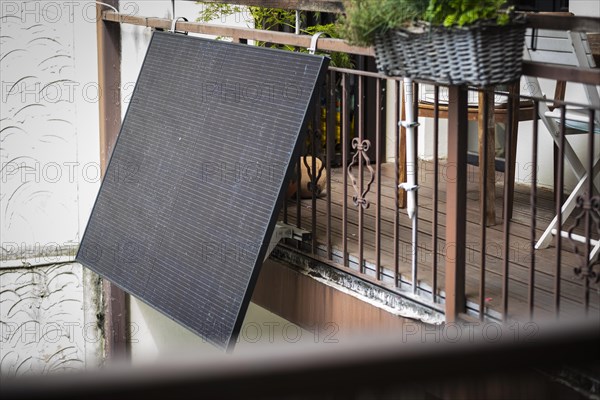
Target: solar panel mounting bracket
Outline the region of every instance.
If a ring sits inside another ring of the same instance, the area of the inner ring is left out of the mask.
[[[172,20],[172,22],[171,29],[167,32],[172,33],[180,34],[187,35],[188,35],[188,32],[186,31],[178,31],[176,30],[176,26],[177,22],[181,20],[185,22],[188,22],[188,19],[185,17],[177,17]]]
[[[278,222],[275,227],[264,260],[268,259],[268,258],[274,249],[282,239],[293,239],[301,242],[304,241],[310,240],[311,236],[310,232],[282,222]]]

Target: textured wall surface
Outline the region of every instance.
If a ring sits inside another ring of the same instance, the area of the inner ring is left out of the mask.
[[[1,1],[0,6],[0,235],[1,245],[0,282],[0,374],[48,373],[80,368],[98,363],[102,339],[97,324],[98,303],[97,278],[70,260],[77,244],[99,182],[97,110],[98,88],[96,77],[95,15],[93,2],[39,1]]]
[[[98,349],[101,342],[100,330],[94,321],[85,322],[82,266],[73,263],[64,265],[58,264],[45,267],[0,270],[0,309],[1,347],[0,370],[1,375],[42,374],[79,369],[86,365],[86,353]],[[87,359],[88,365],[94,358]]]
[[[62,244],[73,240],[78,229],[77,198],[77,157],[76,128],[73,120],[78,83],[75,79],[73,52],[73,33],[68,24],[49,23],[49,15],[44,14],[41,7],[39,15],[35,14],[35,8],[31,6],[32,14],[10,14],[2,16],[2,34],[0,52],[2,79],[2,189],[0,204],[2,212],[1,234],[3,243],[8,239],[17,245],[42,246],[51,242]]]

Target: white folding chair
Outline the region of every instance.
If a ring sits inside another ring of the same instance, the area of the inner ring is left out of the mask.
[[[532,33],[529,29],[524,52],[524,59],[541,62],[575,66],[592,69],[595,65],[585,33],[575,32],[565,32],[546,30],[537,31],[532,39]],[[590,177],[579,156],[569,142],[565,140],[563,149],[565,158],[579,181],[561,208],[563,223],[569,217],[575,208],[577,199],[587,187]],[[570,107],[566,109],[565,117],[566,135],[588,133],[589,115],[585,112]],[[538,112],[540,118],[558,145],[560,138],[560,132],[561,110],[557,108],[551,110],[545,102],[540,102]],[[557,231],[558,217],[556,215],[536,244],[536,249],[542,249],[549,246],[553,236],[559,234]],[[597,85],[583,85],[588,103],[593,107],[600,107],[600,98]],[[525,76],[526,86],[532,96],[541,96],[539,90],[540,86],[537,78]],[[591,176],[594,181],[600,170],[600,157],[594,160]],[[600,249],[600,240],[591,240],[593,248],[589,258],[594,258]],[[594,121],[594,133],[600,133],[600,113],[596,111]],[[586,241],[583,237],[576,235],[571,235],[574,240]],[[568,232],[562,231],[561,236],[568,236]],[[595,190],[598,190],[598,182],[594,182]]]

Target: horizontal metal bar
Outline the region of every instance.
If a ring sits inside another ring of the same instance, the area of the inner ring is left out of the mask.
[[[600,82],[600,69],[590,69],[549,64],[539,63],[528,61],[523,61],[523,74],[525,75],[556,80],[596,85]]]
[[[345,68],[333,67],[329,67],[330,70],[335,72],[342,73],[352,74],[357,76],[361,76],[374,78],[385,79],[389,79],[402,80],[402,77],[394,76],[387,76],[381,73],[372,72]]]
[[[219,36],[231,37],[238,40],[243,39],[255,40],[278,44],[282,44],[306,48],[310,47],[312,36],[308,35],[297,35],[293,33],[289,33],[218,25],[194,22],[177,21],[175,28],[178,31]],[[104,11],[102,20],[162,29],[167,30],[171,29],[172,19],[138,16],[134,16],[112,11]],[[374,49],[370,48],[350,45],[341,39],[325,38],[320,38],[319,43],[318,50],[336,52],[341,52],[366,56],[374,56]]]
[[[594,246],[598,244],[600,241],[585,237],[586,236],[579,235],[574,233],[570,233],[567,231],[561,231],[561,235],[563,238],[570,239],[577,241],[581,243],[589,243]],[[558,233],[559,232],[555,229],[550,230],[555,237]]]
[[[538,29],[558,30],[565,31],[596,32],[600,32],[600,18],[595,17],[577,16],[561,16],[544,14],[542,13],[538,14],[528,13],[526,16],[528,26]]]

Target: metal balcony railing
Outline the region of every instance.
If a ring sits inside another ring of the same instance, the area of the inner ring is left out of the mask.
[[[392,79],[373,72],[331,67],[308,130],[304,156],[298,160],[295,193],[283,199],[282,220],[312,232],[310,243],[292,244],[309,256],[404,294],[415,296],[432,307],[445,311],[448,322],[467,316],[496,320],[520,320],[597,315],[600,303],[597,268],[600,256],[594,250],[600,235],[600,201],[595,186],[600,186],[594,160],[598,158],[597,118],[600,107],[582,102],[568,102],[502,89],[428,86],[429,102],[424,102],[422,82],[414,84],[414,111],[433,119],[432,137],[425,144],[431,151],[432,158],[407,166],[404,145],[406,134],[397,124],[403,117],[405,88],[402,79]],[[565,219],[564,171],[573,160],[568,148],[569,109],[577,106],[587,122],[579,136],[585,137],[588,154],[576,157],[586,161],[579,172],[594,178],[585,180]],[[480,169],[468,164],[467,135],[468,120],[479,120],[479,132],[489,132],[492,111],[506,127],[504,174],[495,172],[486,134],[481,135],[480,159],[485,161]],[[250,40],[303,47],[310,46],[310,36],[218,26],[180,21],[177,30],[230,37],[239,42]],[[523,67],[527,76],[592,85],[600,83],[600,70],[552,65],[527,61]],[[532,16],[528,21],[532,28],[588,31],[598,26],[598,18]],[[519,139],[519,145],[531,149],[529,185],[513,185],[515,152],[511,151],[516,135],[515,118],[522,121],[520,130],[531,131]],[[542,124],[540,111],[542,107],[556,111],[556,158],[538,152]],[[403,210],[406,193],[399,187],[407,172],[416,174],[418,220],[416,232]],[[171,20],[127,15],[104,10],[103,20],[166,29],[171,28]],[[319,48],[324,51],[340,51],[363,57],[373,56],[372,49],[350,46],[339,39],[320,39]],[[555,191],[538,188],[538,170],[556,167]],[[535,249],[537,242],[556,215],[559,219],[551,247]],[[481,94],[482,100],[476,113],[468,102],[468,89]],[[494,95],[507,98],[503,111],[492,105]],[[447,156],[442,155],[439,143],[445,136],[448,146]],[[442,129],[441,118],[447,119],[448,130]]]

